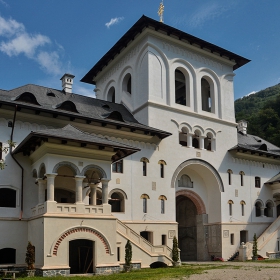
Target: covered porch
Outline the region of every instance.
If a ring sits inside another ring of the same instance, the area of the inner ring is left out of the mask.
[[[13,152],[14,154],[21,153],[30,158],[32,164],[33,176],[37,186],[38,196],[32,207],[31,216],[35,216],[42,215],[46,213],[67,214],[84,214],[105,215],[111,213],[111,206],[108,202],[108,185],[111,179],[111,163],[119,160],[133,153],[139,151],[139,149],[100,137],[83,132],[71,125],[68,125],[61,129],[51,129],[40,131],[30,133],[17,147]]]

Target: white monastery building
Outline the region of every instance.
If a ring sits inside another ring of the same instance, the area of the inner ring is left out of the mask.
[[[132,262],[135,268],[147,267],[155,263],[172,264],[171,252],[173,237],[177,236],[182,261],[209,260],[214,256],[230,260],[235,257],[241,242],[248,243],[247,257],[251,259],[253,235],[258,237],[259,255],[274,258],[279,256],[280,196],[280,149],[257,136],[247,134],[247,121],[235,122],[233,72],[250,61],[245,58],[143,15],[94,66],[80,81],[95,85],[96,99],[72,93],[74,75],[66,74],[62,77],[62,90],[54,89],[30,84],[10,90],[0,90],[0,141],[3,149],[1,157],[6,167],[0,171],[0,265],[13,264],[16,268],[25,267],[25,256],[28,240],[35,246],[35,265],[38,275],[47,275],[112,272],[121,270],[124,262],[126,240],[131,240],[133,253]]]

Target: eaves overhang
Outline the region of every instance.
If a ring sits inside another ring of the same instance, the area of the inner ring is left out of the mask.
[[[20,111],[22,108],[34,111],[35,114],[40,114],[40,112],[51,114],[55,118],[61,116],[68,117],[70,121],[74,121],[76,119],[84,120],[88,124],[95,122],[101,124],[104,128],[106,125],[110,125],[114,126],[118,129],[125,128],[129,129],[131,132],[142,131],[145,135],[156,136],[160,139],[163,139],[173,134],[162,130],[161,130],[144,125],[137,123],[130,123],[109,119],[94,118],[88,117],[82,114],[78,113],[55,109],[47,109],[33,104],[31,105],[25,103],[13,101],[8,101],[0,100],[0,109],[2,105],[6,105],[14,107],[17,106],[17,110]]]
[[[243,154],[247,154],[255,156],[264,157],[269,158],[278,159],[280,158],[280,154],[278,153],[267,151],[266,151],[255,149],[252,147],[245,147],[242,145],[237,145],[227,151],[232,152]]]
[[[66,145],[70,142],[78,143],[79,145],[77,149],[81,148],[86,149],[84,148],[89,148],[88,145],[93,145],[97,146],[99,150],[103,150],[107,147],[112,149],[114,151],[114,155],[112,157],[112,163],[128,156],[137,152],[141,150],[141,149],[127,145],[120,144],[114,141],[102,141],[102,139],[99,140],[80,139],[77,137],[62,136],[48,135],[44,133],[31,132],[23,141],[19,143],[19,145],[11,152],[14,154],[23,153],[23,155],[29,155],[36,150],[36,148],[41,146],[42,142],[48,142],[52,139],[59,140],[61,145]]]

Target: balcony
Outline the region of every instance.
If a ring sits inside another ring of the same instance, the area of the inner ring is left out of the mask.
[[[111,205],[107,204],[99,205],[86,205],[82,203],[77,204],[59,203],[55,202],[57,201],[47,201],[42,204],[39,204],[32,208],[31,209],[32,217],[43,215],[47,213],[50,214],[59,214],[74,215],[78,214],[87,215],[110,215],[111,213]]]

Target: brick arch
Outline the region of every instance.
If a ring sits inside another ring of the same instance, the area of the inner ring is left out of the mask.
[[[202,214],[206,214],[206,209],[203,201],[199,195],[194,192],[190,190],[181,190],[176,192],[176,198],[180,196],[184,196],[190,199],[195,205],[197,210],[197,214],[199,215]]]
[[[52,249],[52,254],[55,256],[57,256],[57,252],[60,245],[65,238],[72,234],[74,234],[78,232],[83,232],[92,234],[100,239],[105,248],[106,254],[110,254],[111,249],[109,243],[106,239],[101,233],[94,229],[86,227],[78,227],[70,229],[69,229],[62,234],[60,235]]]

